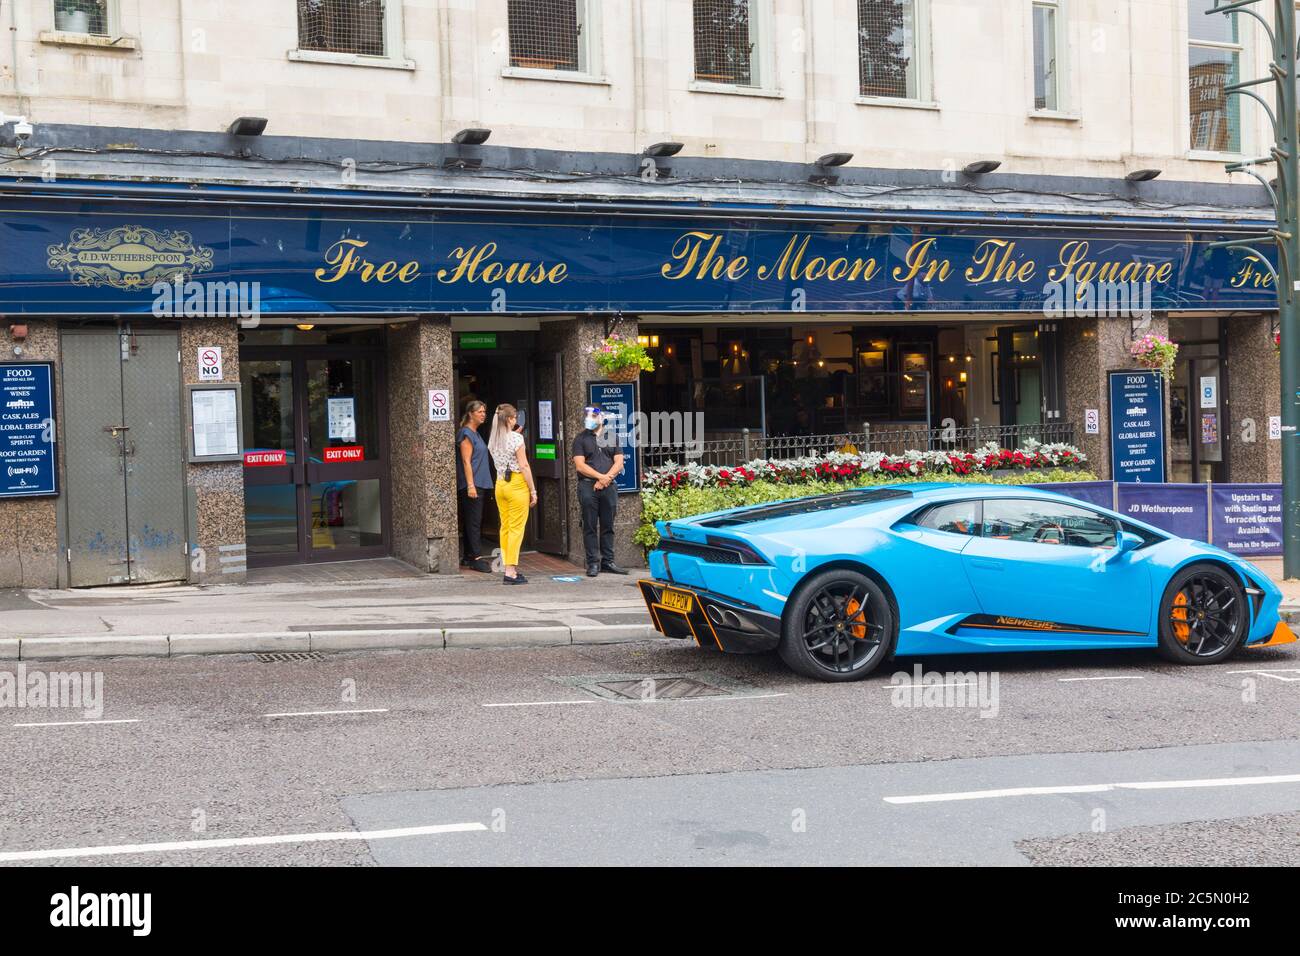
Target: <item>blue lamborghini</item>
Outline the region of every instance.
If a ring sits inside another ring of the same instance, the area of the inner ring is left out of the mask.
[[[664,634],[743,654],[776,650],[792,670],[827,682],[861,679],[892,655],[1114,648],[1153,648],[1172,661],[1189,664],[1220,663],[1241,646],[1273,646],[1297,639],[1279,618],[1280,591],[1257,567],[1235,555],[1061,495],[1024,487],[963,484],[903,483],[730,510],[659,523],[660,543],[649,555],[651,578],[639,582],[655,627]]]

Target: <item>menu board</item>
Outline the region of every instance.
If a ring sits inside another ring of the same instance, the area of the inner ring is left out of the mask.
[[[1163,482],[1165,478],[1165,438],[1162,377],[1159,372],[1147,370],[1123,370],[1109,372],[1112,476],[1116,482]]]
[[[52,364],[48,363],[0,363],[0,498],[47,496],[57,495],[57,460],[55,438]]]
[[[209,388],[191,387],[189,408],[191,441],[190,460],[241,460],[239,427],[240,423],[237,385]]]

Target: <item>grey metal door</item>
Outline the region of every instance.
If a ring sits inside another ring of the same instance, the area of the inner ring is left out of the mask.
[[[69,564],[70,585],[81,586],[180,580],[187,576],[183,456],[177,333],[165,330],[134,331],[123,329],[66,330],[63,336]]]

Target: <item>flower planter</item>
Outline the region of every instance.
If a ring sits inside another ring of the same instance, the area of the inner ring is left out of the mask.
[[[629,383],[638,381],[642,369],[638,366],[628,366],[612,371],[606,373],[606,377],[612,382],[619,383]]]

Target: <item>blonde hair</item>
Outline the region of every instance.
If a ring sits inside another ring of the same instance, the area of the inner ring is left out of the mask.
[[[505,454],[507,437],[513,433],[509,421],[517,419],[517,409],[511,404],[502,404],[497,406],[494,417],[488,444],[491,451],[495,456]]]
[[[471,418],[479,409],[486,408],[485,403],[479,400],[472,400],[467,403],[460,422],[461,426],[470,426]]]

